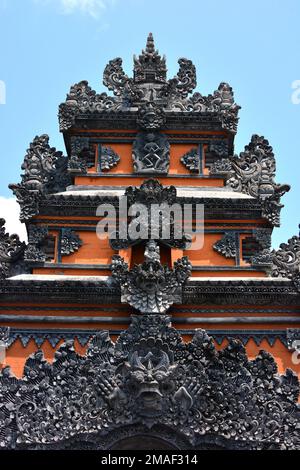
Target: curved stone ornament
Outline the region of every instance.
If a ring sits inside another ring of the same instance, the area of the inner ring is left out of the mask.
[[[79,236],[77,235],[75,231],[69,228],[63,228],[62,230],[60,242],[60,251],[61,255],[66,256],[74,253],[77,252],[82,245],[83,243]]]
[[[40,350],[25,361],[24,378],[17,380],[7,366],[0,374],[0,447],[7,449],[53,449],[76,448],[86,441],[93,449],[107,449],[103,437],[113,432],[116,436],[128,426],[145,427],[145,433],[164,427],[173,436],[178,430],[190,448],[197,449],[203,439],[214,445],[222,443],[221,448],[230,449],[299,449],[299,406],[297,402],[299,391],[299,383],[296,375],[288,369],[284,375],[278,375],[276,363],[271,355],[263,351],[252,361],[247,358],[245,349],[238,340],[230,340],[226,348],[220,351],[216,350],[213,341],[204,330],[198,330],[190,343],[184,343],[178,332],[170,326],[169,316],[153,315],[149,316],[133,316],[131,326],[121,334],[117,342],[113,343],[105,331],[98,332],[90,342],[85,357],[76,354],[70,341],[62,345],[56,353],[52,365],[47,362]]]

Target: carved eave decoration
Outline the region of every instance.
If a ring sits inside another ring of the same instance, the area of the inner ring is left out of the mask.
[[[223,175],[226,180],[226,186],[237,192],[241,192],[247,194],[260,201],[262,209],[262,216],[266,218],[272,226],[280,226],[280,211],[283,206],[280,201],[281,197],[290,190],[290,186],[285,184],[283,185],[275,183],[276,164],[273,150],[268,141],[263,137],[257,135],[253,135],[251,141],[240,155],[218,160],[210,167],[210,175]]]
[[[235,104],[232,88],[226,83],[221,83],[218,89],[213,94],[206,97],[197,92],[191,95],[196,86],[196,70],[191,60],[183,58],[179,59],[179,71],[174,78],[167,80],[166,73],[166,57],[161,57],[155,48],[152,34],[150,33],[147,40],[146,48],[139,57],[134,57],[134,76],[130,79],[124,72],[121,58],[112,59],[105,68],[103,78],[103,84],[115,95],[111,97],[105,93],[97,94],[90,86],[86,80],[72,86],[65,102],[59,106],[59,117],[60,129],[63,133],[73,127],[78,119],[90,119],[97,120],[104,116],[106,121],[111,118],[116,122],[124,114],[128,120],[128,113],[133,116],[138,125],[143,129],[157,129],[165,126],[169,119],[179,114],[183,120],[188,114],[197,122],[212,120],[216,118],[222,128],[233,134],[237,131],[238,116],[239,106]]]
[[[59,347],[52,365],[46,361],[41,351],[36,352],[26,361],[23,379],[17,380],[6,366],[0,374],[0,447],[8,449],[60,449],[81,446],[83,442],[90,443],[91,448],[101,449],[101,437],[113,432],[115,440],[124,427],[151,429],[157,430],[161,427],[167,429],[170,439],[178,434],[178,428],[189,447],[195,449],[208,439],[213,445],[222,442],[225,449],[299,449],[299,407],[297,403],[299,388],[297,376],[289,369],[283,376],[278,374],[276,363],[271,355],[263,351],[251,362],[247,357],[243,346],[238,340],[231,340],[225,349],[217,352],[211,338],[202,330],[198,330],[190,343],[184,343],[178,332],[170,326],[169,316],[153,315],[149,316],[133,316],[129,329],[121,334],[117,342],[113,343],[105,331],[98,332],[90,342],[85,356],[78,356],[70,342]]]
[[[45,134],[46,135],[36,136],[27,151],[22,166],[24,172],[21,176],[21,183],[9,185],[17,199],[17,201],[20,205],[20,219],[23,223],[39,213],[39,204],[44,195],[64,191],[71,182],[71,178],[67,170],[68,162],[68,158],[62,155],[62,152],[57,151],[49,146],[49,136]]]

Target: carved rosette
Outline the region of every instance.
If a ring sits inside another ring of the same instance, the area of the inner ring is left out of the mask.
[[[191,149],[190,151],[183,155],[180,160],[181,162],[190,172],[199,174],[200,170],[200,164],[201,162],[199,153],[198,149]]]
[[[66,256],[72,254],[77,251],[79,250],[79,249],[82,245],[82,241],[80,238],[76,233],[76,232],[69,228],[63,228],[61,233],[60,246],[60,251],[61,255]]]
[[[231,231],[232,232],[225,232],[223,237],[213,245],[214,250],[221,254],[227,258],[235,258],[237,254],[237,235],[236,233]]]
[[[51,365],[46,361],[41,351],[36,352],[26,361],[23,378],[18,380],[12,374],[9,368],[5,367],[0,374],[0,448],[63,449],[67,441],[73,448],[81,439],[95,444],[95,448],[102,448],[98,438],[132,425],[149,427],[166,426],[172,434],[179,432],[193,448],[202,437],[209,436],[212,443],[226,442],[225,449],[299,449],[299,407],[297,403],[299,388],[298,378],[290,369],[283,375],[278,374],[276,362],[270,354],[263,351],[252,361],[247,358],[245,349],[238,340],[230,340],[226,348],[218,352],[213,341],[203,330],[198,330],[190,343],[184,343],[177,330],[169,326],[169,317],[154,315],[150,317],[134,316],[128,330],[123,332],[115,344],[111,341],[107,332],[99,331],[90,342],[85,356],[77,355],[70,341],[60,347]]]
[[[186,256],[174,263],[174,270],[162,265],[160,261],[159,248],[154,240],[150,240],[146,245],[144,264],[136,265],[130,271],[126,262],[118,255],[113,256],[112,261],[112,277],[121,286],[121,299],[122,303],[127,303],[142,313],[148,314],[152,313],[165,313],[173,303],[181,303],[182,299],[182,287],[190,275],[191,271],[191,265]]]

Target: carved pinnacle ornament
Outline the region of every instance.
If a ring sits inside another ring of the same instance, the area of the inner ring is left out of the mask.
[[[273,226],[280,226],[280,211],[283,206],[280,202],[281,196],[291,189],[289,185],[280,185],[275,182],[276,165],[273,150],[268,141],[263,137],[257,135],[253,135],[250,143],[240,155],[216,161],[211,167],[210,174],[223,174],[226,178],[226,185],[235,191],[244,193],[260,200],[262,205],[262,211],[263,215]]]
[[[177,330],[171,327],[169,317],[160,315],[134,316],[128,330],[122,332],[117,342],[113,344],[107,331],[98,331],[89,343],[85,356],[77,355],[71,341],[61,345],[56,353],[52,364],[46,361],[42,352],[38,350],[26,360],[23,379],[16,379],[7,366],[0,372],[0,447],[6,449],[52,449],[83,448],[85,442],[93,449],[107,449],[124,437],[124,430],[131,429],[133,435],[142,434],[138,429],[153,429],[159,434],[167,427],[169,442],[178,443],[179,433],[185,440],[185,446],[196,449],[208,441],[211,445],[226,449],[299,449],[299,426],[300,410],[297,401],[299,393],[299,383],[296,375],[289,368],[284,375],[279,375],[275,361],[269,353],[262,351],[253,361],[248,359],[244,347],[239,341],[231,339],[225,349],[217,351],[212,340],[204,330],[197,330],[191,342],[184,342]]]
[[[174,303],[181,303],[182,299],[182,287],[190,275],[191,271],[191,265],[186,257],[179,259],[174,265],[174,270],[162,265],[160,261],[159,249],[155,241],[151,240],[146,244],[145,257],[144,264],[136,265],[130,271],[126,262],[118,255],[113,256],[112,261],[112,277],[120,284],[121,290],[121,299],[122,303],[127,303],[142,313],[165,313],[170,306]]]
[[[16,197],[21,209],[20,218],[22,222],[28,220],[39,213],[39,201],[43,195],[58,192],[65,191],[66,187],[70,184],[71,180],[67,170],[68,159],[62,155],[62,152],[57,151],[49,146],[49,135],[42,135],[35,137],[26,154],[21,169],[25,171],[21,176],[21,183],[9,185]]]
[[[103,76],[103,83],[115,96],[110,98],[106,93],[98,94],[90,87],[86,80],[72,86],[65,102],[59,106],[59,116],[60,128],[62,132],[76,126],[77,119],[96,119],[100,117],[105,118],[123,119],[124,112],[132,112],[142,130],[158,129],[165,125],[166,120],[170,113],[185,113],[185,117],[191,114],[198,123],[202,116],[205,121],[208,113],[221,124],[221,127],[233,133],[237,131],[238,113],[240,107],[235,104],[232,89],[227,83],[221,83],[218,89],[211,95],[204,97],[199,92],[189,97],[195,88],[197,83],[195,67],[191,60],[184,58],[179,59],[179,70],[174,78],[167,80],[166,58],[161,56],[155,47],[153,36],[150,32],[147,40],[146,47],[139,56],[134,56],[134,73],[133,78],[128,77],[123,69],[121,57],[116,58],[110,61],[105,68]],[[152,106],[155,110],[155,117],[152,110],[149,110]]]

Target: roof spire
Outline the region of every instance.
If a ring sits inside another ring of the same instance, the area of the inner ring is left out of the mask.
[[[150,32],[147,38],[146,49],[146,53],[151,54],[153,54],[155,51],[155,46],[154,41],[153,34]]]

